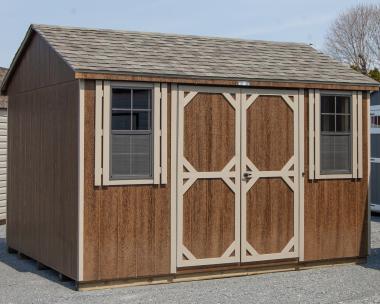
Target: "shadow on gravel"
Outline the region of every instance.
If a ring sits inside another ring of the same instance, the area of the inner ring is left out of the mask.
[[[380,247],[377,247],[380,245],[378,241],[375,241],[375,247],[372,243],[373,248],[371,248],[371,253],[369,257],[368,255],[367,263],[361,265],[361,266],[366,268],[380,270]],[[371,221],[373,223],[380,223],[380,218],[379,214],[373,214],[372,212]],[[371,233],[371,238],[378,239],[377,233],[380,233],[376,230],[372,230]]]
[[[58,276],[57,272],[51,269],[39,270],[37,268],[37,263],[35,260],[27,258],[19,258],[17,254],[12,254],[8,253],[5,238],[0,238],[0,264],[2,263],[14,269],[19,272],[23,272],[32,273],[42,277],[70,289],[75,289],[74,281],[61,281]]]
[[[368,257],[367,262],[367,263],[362,265],[363,267],[375,269],[380,270],[380,248],[372,248],[371,251],[371,255]]]

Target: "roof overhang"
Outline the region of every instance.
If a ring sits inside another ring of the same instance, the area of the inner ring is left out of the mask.
[[[378,91],[380,87],[380,84],[366,83],[324,82],[292,80],[286,81],[282,80],[244,79],[238,78],[208,77],[173,75],[151,74],[145,74],[129,72],[127,73],[118,73],[106,71],[78,70],[75,73],[75,79],[109,80],[120,81],[134,81],[157,82],[177,83],[203,85],[237,86],[242,86],[241,83],[244,83],[244,87],[268,87],[286,88],[309,89],[356,90],[371,91]]]
[[[34,30],[32,26],[33,25],[29,26],[29,27],[27,32],[13,59],[9,68],[5,76],[1,85],[0,91],[1,95],[6,95],[10,79],[13,74],[18,63],[23,53],[27,47],[34,33]]]
[[[132,71],[115,73],[116,72],[105,71],[83,70],[75,70],[75,79],[93,79],[116,80],[149,81],[190,84],[209,85],[217,85],[238,86],[243,81],[249,87],[262,87],[295,88],[306,89],[310,88],[317,89],[330,89],[355,90],[378,91],[380,84],[368,83],[363,83],[323,82],[299,80],[290,80],[288,81],[272,79],[268,80],[262,79],[237,79],[218,77],[207,77],[176,75],[148,74],[136,73]],[[2,95],[6,95],[10,80],[22,56],[33,36],[36,31],[31,24],[22,42],[15,55],[2,83],[0,91]]]

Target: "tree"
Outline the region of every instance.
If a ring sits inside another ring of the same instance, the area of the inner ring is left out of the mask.
[[[380,4],[360,4],[339,15],[335,21],[331,25],[326,37],[326,51],[335,58],[342,62],[354,67],[363,73],[368,75],[369,71],[380,65]]]
[[[375,80],[379,82],[380,82],[380,71],[376,68],[372,69],[374,70],[369,71],[368,76],[369,76]]]

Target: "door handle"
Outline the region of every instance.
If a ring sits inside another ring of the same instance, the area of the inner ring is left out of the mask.
[[[248,172],[246,172],[243,174],[243,178],[246,180],[253,178],[252,177],[252,173]]]

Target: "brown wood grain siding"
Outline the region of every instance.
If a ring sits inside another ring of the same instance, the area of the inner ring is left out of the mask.
[[[197,171],[221,171],[235,155],[235,110],[221,94],[198,93],[184,109],[184,156]]]
[[[7,245],[25,254],[73,279],[77,279],[78,223],[78,105],[78,81],[74,80],[69,82],[9,96],[9,117],[8,134],[9,138],[8,165],[8,203]]]
[[[75,73],[63,60],[47,43],[39,34],[35,33],[32,37],[17,66],[15,71],[11,77],[8,89],[8,95],[30,91],[39,88],[50,86],[61,83],[73,81]]]
[[[95,72],[75,72],[75,78],[80,79],[93,79],[91,80],[99,79],[119,81],[133,81],[156,82],[161,82],[185,84],[198,85],[234,86],[234,87],[238,86],[241,80],[227,79],[213,79],[190,77],[185,77],[177,76],[179,77],[159,76],[156,75],[152,76],[144,75],[118,74]],[[338,90],[371,90],[376,91],[380,89],[376,86],[372,86],[328,83],[294,82],[266,81],[251,80],[247,79],[253,88],[280,88],[291,89],[289,88],[298,89],[306,89],[311,88],[315,89]]]
[[[293,112],[283,99],[279,96],[259,96],[251,106],[247,109],[247,156],[260,171],[277,171],[281,170],[294,154],[294,131]]]
[[[187,249],[197,258],[212,258],[221,257],[235,239],[235,195],[225,183],[220,179],[211,179],[207,180],[197,180],[187,191],[184,195],[183,202],[183,242]]]
[[[247,225],[247,241],[257,252],[261,254],[278,253],[282,251],[294,235],[294,196],[293,192],[281,178],[264,178],[257,181],[247,194]]]
[[[95,195],[94,187],[92,187],[94,179],[94,171],[90,169],[94,167],[95,159],[94,153],[85,153],[84,157],[84,229],[83,260],[84,265],[83,267],[84,279],[89,278],[97,278],[99,275],[99,240],[100,222],[99,218],[100,214],[100,195]],[[95,125],[94,119],[95,113],[95,109],[94,105],[95,101],[95,81],[85,81],[85,91],[84,95],[85,101],[85,109],[84,107],[85,116],[84,129],[89,133],[85,133],[84,142],[84,146],[85,152],[89,149],[93,152],[94,140],[94,133],[93,129]]]
[[[307,261],[348,257],[365,256],[367,245],[367,220],[368,166],[367,154],[368,148],[367,128],[366,101],[363,104],[363,170],[364,178],[355,180],[318,180],[310,181],[308,178],[308,120],[305,119],[305,208],[305,260]],[[308,93],[306,90],[305,95],[305,117],[308,117]]]
[[[120,278],[128,278],[169,274],[170,270],[170,140],[168,142],[168,185],[144,185],[116,186],[104,187],[94,187],[94,129],[95,81],[85,81],[85,150],[84,221],[84,281],[100,280]],[[168,139],[170,139],[170,96],[169,92],[168,119]]]
[[[247,193],[247,212],[246,216],[247,224],[247,240],[255,250],[262,254],[275,253],[281,252],[294,235],[294,193],[283,180],[278,178],[262,178],[257,181]],[[280,171],[294,154],[294,115],[292,110],[280,96],[259,96],[247,111],[247,156],[260,171]]]

